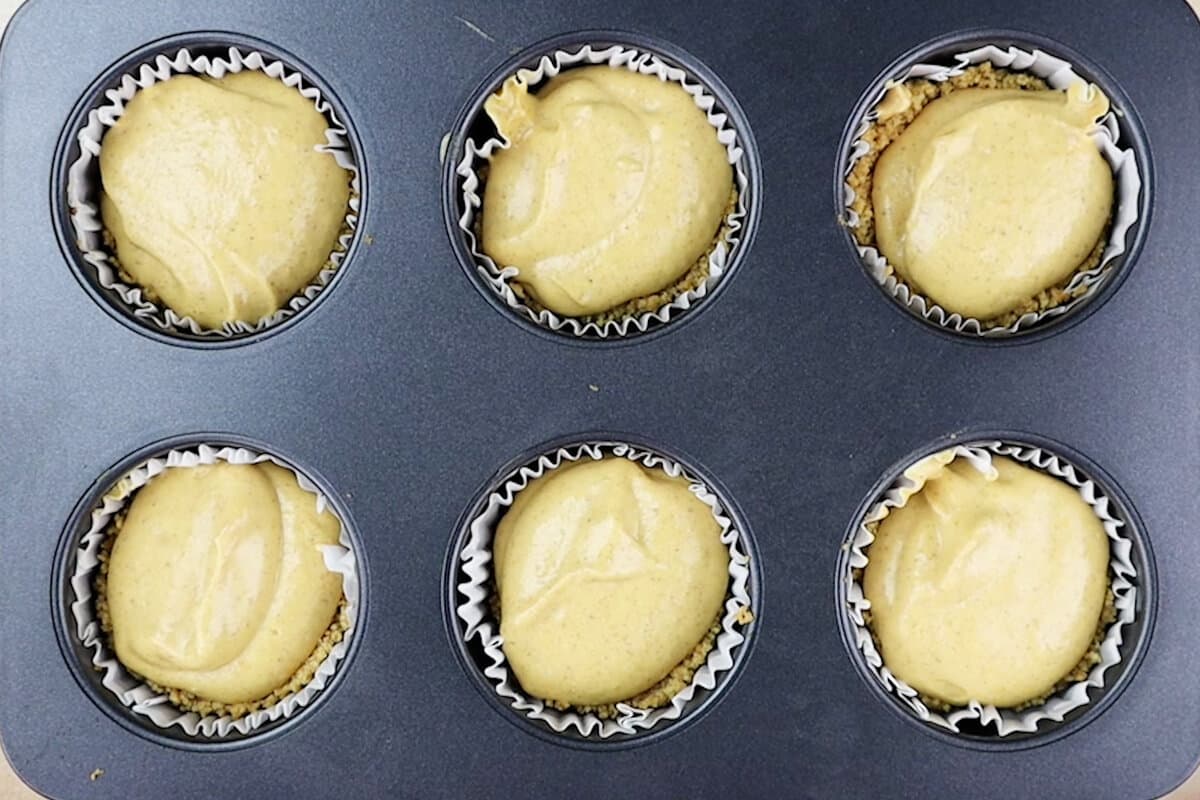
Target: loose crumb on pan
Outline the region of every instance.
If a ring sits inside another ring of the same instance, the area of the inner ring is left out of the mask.
[[[667,706],[676,695],[690,684],[696,671],[704,665],[722,629],[722,611],[716,618],[691,653],[662,679],[644,692],[619,703],[642,709],[651,709]],[[595,706],[577,705],[562,701],[542,698],[546,705],[560,711],[570,710],[580,714],[593,714],[604,720],[616,718],[619,714],[616,703]],[[741,606],[735,616],[735,623],[744,626],[753,622],[755,618],[752,610],[747,606]],[[489,600],[489,607],[496,620],[500,620],[500,605],[498,593],[493,590]]]
[[[1101,662],[1100,648],[1107,634],[1108,627],[1117,620],[1115,597],[1110,584],[1106,591],[1102,609],[1092,640],[1080,661],[1048,690],[1015,706],[1005,708],[1018,712],[1043,705],[1053,696],[1067,689],[1070,685],[1086,680],[1092,668]],[[948,713],[963,706],[956,706],[938,698],[924,693],[918,693],[918,697],[927,708],[944,713]],[[863,620],[877,651],[886,664],[882,646],[871,625],[872,613],[868,610],[863,613]],[[853,580],[861,586],[863,569],[857,568],[852,571]]]
[[[871,148],[854,165],[846,181],[855,196],[850,208],[857,216],[859,222],[850,229],[859,246],[876,246],[874,212],[871,197],[875,164],[883,151],[903,133],[924,107],[934,100],[963,88],[1016,89],[1034,91],[1051,90],[1042,78],[1026,73],[1012,72],[985,62],[965,70],[962,74],[941,82],[914,79],[904,83],[911,96],[910,106],[904,111],[872,123],[860,139]],[[1077,287],[1073,292],[1066,289],[1078,272],[1094,269],[1100,265],[1112,222],[1111,214],[1096,245],[1076,271],[1056,285],[1043,290],[1014,308],[994,318],[979,321],[984,329],[1010,326],[1026,313],[1045,311],[1083,295],[1088,287]],[[889,263],[884,274],[911,288]]]
[[[155,692],[166,696],[172,705],[184,711],[207,715],[227,716],[236,719],[269,707],[300,691],[310,682],[335,645],[343,640],[350,626],[347,601],[343,596],[329,626],[310,655],[285,684],[264,697],[254,701],[230,704],[208,700],[183,690],[159,685],[123,665],[134,678],[145,683]],[[105,649],[115,657],[116,652],[112,637],[112,625],[107,596],[107,577],[112,549],[127,514],[123,509],[115,515],[107,528],[104,541],[98,555],[99,567],[94,583],[95,610],[101,626]]]
[[[657,311],[688,292],[695,290],[707,280],[710,274],[709,258],[713,251],[723,243],[728,250],[732,230],[729,221],[737,206],[739,196],[736,185],[731,191],[722,215],[722,223],[714,234],[712,244],[680,278],[670,286],[656,293],[631,300],[599,314],[576,317],[571,317],[583,325],[592,324],[602,328],[610,322]],[[519,276],[508,283],[518,300],[537,314],[547,310],[526,286],[520,283]],[[482,208],[473,222],[473,231],[482,253]],[[480,182],[478,192],[481,197],[486,183],[486,165],[476,172]]]

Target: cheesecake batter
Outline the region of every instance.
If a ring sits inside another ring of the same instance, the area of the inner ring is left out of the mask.
[[[333,252],[346,217],[351,175],[328,153],[315,150],[326,143],[327,120],[298,91],[262,73],[249,70],[217,79],[180,75],[141,90],[130,101],[124,114],[103,139],[99,160],[103,189],[100,210],[123,273],[155,299],[212,330],[232,321],[254,322],[275,312],[315,278]]]
[[[677,281],[709,250],[722,221],[733,187],[733,171],[715,130],[689,94],[673,83],[622,68],[594,66],[566,70],[532,94],[518,76],[511,77],[484,106],[508,146],[492,155],[483,198],[481,247],[498,265],[518,268],[518,279],[539,303],[557,314],[576,317],[598,314],[628,301],[661,291]]]
[[[1113,175],[1089,133],[1110,107],[1107,98],[1094,86],[1077,82],[1063,92],[972,88],[959,89],[929,103],[878,158],[872,191],[878,248],[891,265],[912,287],[951,312],[983,320],[998,317],[1072,275],[1094,250],[1107,224],[1113,204]],[[902,84],[891,87],[880,107],[880,115],[904,113],[909,107]]]
[[[946,451],[916,464],[906,475],[925,480],[924,486],[878,524],[863,577],[863,590],[871,605],[871,623],[888,670],[920,692],[958,706],[972,700],[1009,708],[1046,693],[1078,664],[1092,644],[1108,589],[1109,543],[1100,521],[1074,488],[1050,476],[1003,457],[993,457],[994,472],[986,474]]]
[[[659,682],[697,647],[720,611],[729,586],[729,554],[710,508],[689,491],[688,482],[618,457],[566,465],[539,477],[520,492],[499,524],[493,547],[505,654],[525,692],[542,699],[578,706],[600,706],[630,699]]]
[[[342,577],[326,568],[320,546],[338,544],[340,524],[330,511],[317,512],[315,495],[300,488],[293,473],[273,464],[236,465],[219,463],[208,466],[166,469],[136,493],[113,547],[108,572],[107,595],[114,649],[121,664],[161,686],[180,689],[211,701],[229,704],[257,701],[284,684],[311,654],[332,622],[342,596]]]

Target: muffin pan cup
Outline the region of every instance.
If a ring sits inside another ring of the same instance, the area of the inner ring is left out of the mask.
[[[312,494],[317,509],[334,513],[322,491],[302,472],[279,458],[242,447],[202,445],[186,448],[174,448],[149,458],[121,476],[91,507],[87,528],[68,555],[71,617],[67,631],[90,656],[88,666],[100,675],[100,685],[135,716],[165,730],[175,726],[197,741],[219,741],[253,734],[270,724],[291,718],[312,703],[331,680],[350,649],[358,613],[359,578],[357,561],[346,523],[340,519],[339,546],[324,546],[321,551],[327,569],[340,574],[348,624],[342,639],[334,645],[307,684],[272,705],[236,719],[227,715],[204,715],[183,710],[125,669],[111,648],[96,613],[94,583],[100,568],[99,556],[113,517],[127,508],[135,492],[166,471],[219,463],[240,464],[273,463],[293,473],[302,489]]]
[[[1189,68],[1200,49],[1200,25],[1182,1],[965,4],[934,0],[900,10],[853,3],[587,2],[331,4],[228,0],[163,6],[129,0],[92,4],[31,0],[17,12],[0,46],[0,257],[6,269],[0,295],[0,504],[7,512],[0,539],[0,737],[17,773],[41,792],[57,798],[322,797],[806,797],[1153,798],[1183,781],[1200,756],[1200,688],[1193,665],[1200,648],[1196,476],[1200,474],[1200,368],[1193,331],[1200,276],[1194,265],[1200,87]],[[446,219],[447,174],[438,151],[461,152],[456,121],[478,88],[516,52],[558,35],[609,26],[681,47],[718,75],[749,121],[762,163],[754,240],[729,283],[678,320],[616,346],[581,345],[511,322],[464,275]],[[733,683],[696,723],[636,747],[586,750],[562,746],[516,726],[479,691],[447,634],[445,565],[464,513],[516,454],[589,430],[670,454],[717,480],[753,533],[761,579],[752,646]],[[928,450],[981,439],[1022,442],[1096,463],[1140,522],[1147,572],[1139,572],[1139,656],[1093,714],[1015,745],[942,734],[878,696],[843,641],[839,563],[849,527],[885,477]],[[360,144],[365,197],[356,242],[333,287],[303,313],[239,347],[195,347],[118,319],[75,276],[60,218],[71,121],[97,79],[136,54],[208,35],[294,56],[337,98]],[[1149,158],[1138,261],[1094,303],[1041,331],[989,343],[945,334],[898,308],[867,276],[842,227],[842,137],[865,88],[901,56],[925,44],[948,53],[1019,43],[1082,54],[1120,87],[1139,117]],[[356,531],[363,595],[351,654],[313,706],[278,728],[238,741],[202,744],[128,723],[72,664],[62,566],[73,511],[148,446],[200,430],[284,457],[325,486]]]
[[[1001,737],[1052,731],[1070,715],[1085,708],[1114,684],[1113,668],[1138,654],[1140,639],[1129,631],[1138,618],[1138,578],[1131,520],[1123,518],[1123,510],[1098,484],[1063,457],[1039,448],[994,441],[979,441],[957,446],[911,463],[882,496],[876,498],[853,528],[843,569],[846,592],[844,607],[855,652],[876,681],[919,720],[955,734],[964,734],[968,726]],[[1107,583],[1113,595],[1116,619],[1107,626],[1099,650],[1099,662],[1089,669],[1087,677],[1049,695],[1044,703],[1021,710],[997,707],[975,701],[942,712],[928,708],[915,689],[893,674],[871,635],[865,616],[872,607],[853,571],[867,568],[875,536],[872,527],[922,491],[927,479],[910,471],[926,460],[941,457],[941,452],[950,455],[945,465],[962,458],[982,475],[994,475],[992,457],[1004,457],[1058,479],[1076,489],[1081,500],[1091,507],[1109,540],[1110,558]]]
[[[73,159],[67,168],[66,203],[72,242],[83,280],[96,282],[110,302],[135,320],[165,333],[203,341],[228,341],[263,332],[290,319],[310,305],[330,283],[348,254],[357,226],[361,203],[360,173],[348,130],[327,98],[303,73],[267,53],[234,45],[223,47],[217,36],[196,46],[175,47],[159,52],[145,52],[129,70],[106,81],[111,86],[82,112]],[[216,79],[245,71],[258,71],[301,93],[330,123],[321,150],[337,160],[338,164],[350,173],[351,192],[343,228],[332,253],[313,279],[276,311],[257,320],[233,320],[216,329],[201,327],[195,320],[147,297],[143,286],[126,282],[113,258],[114,252],[105,241],[105,229],[99,203],[101,189],[99,162],[105,134],[121,119],[127,105],[139,91],[179,75],[203,76]]]
[[[483,500],[482,507],[468,518],[460,546],[453,549],[450,575],[453,609],[446,612],[459,622],[451,628],[453,640],[463,650],[469,652],[472,641],[483,651],[479,660],[471,659],[495,693],[512,712],[567,737],[565,743],[608,742],[623,744],[648,731],[673,731],[680,720],[692,722],[697,711],[707,709],[713,698],[731,682],[729,672],[742,664],[744,654],[739,653],[754,622],[740,623],[742,611],[754,612],[749,534],[737,523],[713,489],[678,462],[662,454],[619,441],[588,440],[578,444],[551,449],[508,474]],[[617,714],[609,719],[572,709],[556,710],[543,700],[526,694],[509,668],[497,619],[490,609],[494,586],[492,545],[499,522],[522,490],[535,480],[567,464],[621,457],[673,477],[686,477],[693,495],[708,507],[720,528],[720,540],[728,549],[729,586],[719,619],[721,629],[702,665],[696,669],[690,682],[663,707],[639,708],[624,702],[616,703]]]
[[[900,280],[876,246],[853,243],[871,279],[900,306],[929,323],[958,334],[989,337],[1012,336],[1065,315],[1091,301],[1108,284],[1113,282],[1117,270],[1125,268],[1129,257],[1121,258],[1133,244],[1130,230],[1138,223],[1143,184],[1139,154],[1122,141],[1118,119],[1129,114],[1120,95],[1109,97],[1112,107],[1090,134],[1113,174],[1113,211],[1099,265],[1086,270],[1077,270],[1064,287],[1071,300],[1043,310],[1023,314],[1007,326],[987,327],[981,320],[949,311]],[[888,87],[919,79],[940,83],[963,73],[968,68],[986,63],[1011,72],[1029,74],[1043,79],[1052,90],[1064,90],[1075,82],[1086,81],[1069,62],[1037,49],[1027,50],[1012,44],[1004,47],[989,44],[942,57],[940,64],[916,63],[871,87],[869,112],[860,120],[852,122],[854,134],[847,148],[846,175],[871,148],[861,137],[878,117],[877,107]],[[843,224],[852,229],[858,222],[858,216],[851,207],[856,194],[847,182],[844,186]],[[1126,125],[1137,124],[1135,120],[1127,120]]]
[[[658,43],[642,48],[591,40],[583,33],[575,44],[536,45],[517,57],[521,63],[533,62],[531,67],[513,67],[511,74],[518,75],[533,90],[568,69],[589,66],[606,66],[649,75],[674,84],[691,95],[697,107],[702,110],[726,152],[733,172],[737,201],[723,220],[719,237],[707,255],[708,273],[702,282],[654,310],[629,315],[601,323],[562,316],[544,308],[536,310],[515,293],[511,283],[519,281],[520,265],[498,264],[483,251],[476,235],[486,185],[480,174],[496,151],[509,145],[498,135],[482,140],[470,135],[473,130],[492,125],[481,103],[498,89],[483,86],[467,119],[461,151],[450,154],[452,171],[459,194],[458,205],[447,212],[455,215],[454,224],[470,257],[467,273],[496,295],[510,312],[549,331],[586,340],[609,340],[641,334],[678,318],[715,291],[750,244],[745,231],[755,190],[751,177],[754,172],[753,152],[747,154],[748,128],[740,119],[731,119],[727,107],[697,75],[671,61],[665,45]],[[614,41],[629,41],[616,33],[607,35]]]

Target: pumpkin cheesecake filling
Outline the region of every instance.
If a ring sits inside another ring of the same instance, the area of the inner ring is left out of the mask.
[[[220,464],[166,470],[137,491],[114,529],[97,585],[99,615],[120,663],[189,710],[218,711],[239,715],[299,690],[347,629],[341,576],[325,567],[321,546],[339,543],[340,523],[330,511],[317,512],[315,496],[299,486],[293,473],[274,464]]]
[[[1104,626],[1114,615],[1108,577],[1109,542],[1099,518],[1070,485],[1004,457],[995,457],[987,474],[946,451],[917,463],[907,474],[925,485],[876,525],[862,577],[863,591],[871,606],[869,624],[888,670],[938,705],[962,706],[971,701],[1018,709],[1055,691],[1067,677],[1087,671]]]
[[[330,153],[317,150],[326,144],[327,119],[298,90],[255,70],[214,78],[179,75],[142,89],[130,100],[123,115],[104,137],[99,157],[102,185],[101,216],[123,278],[142,287],[148,297],[212,330],[232,321],[255,322],[278,311],[327,265],[345,225],[352,176]]]
[[[1040,79],[994,69],[985,63],[943,83],[914,81],[892,85],[877,108],[878,118],[863,137],[872,150],[852,167],[848,182],[856,195],[852,208],[860,218],[854,234],[861,245],[874,244],[901,280],[948,311],[996,325],[1008,325],[1024,312],[1044,310],[1072,299],[1065,288],[1078,271],[1098,266],[1114,204],[1113,172],[1090,135],[1109,108],[1109,101],[1096,86],[1077,82],[1064,91],[1050,91]]]
[[[649,708],[664,705],[690,681],[692,673],[702,664],[721,627],[717,621],[729,587],[729,553],[710,508],[689,490],[689,482],[617,457],[564,465],[538,478],[520,491],[498,526],[493,544],[494,567],[504,654],[524,691],[557,707],[607,711],[618,701]]]
[[[565,317],[596,316],[630,302],[661,293],[689,274],[713,246],[735,193],[732,167],[712,125],[687,92],[675,83],[621,68],[590,66],[565,71],[532,92],[519,76],[510,77],[484,107],[507,145],[490,156],[480,222],[481,249],[500,266],[518,269],[517,281],[537,304]]]

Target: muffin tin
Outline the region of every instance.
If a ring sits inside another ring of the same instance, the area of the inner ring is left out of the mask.
[[[1200,687],[1194,679],[1200,597],[1189,585],[1200,557],[1194,484],[1200,471],[1200,370],[1190,332],[1200,276],[1191,266],[1200,180],[1193,169],[1200,91],[1189,65],[1200,44],[1200,29],[1184,2],[1042,4],[1024,0],[979,8],[938,0],[894,12],[850,3],[673,4],[534,2],[503,8],[485,3],[315,6],[225,0],[163,9],[130,0],[91,5],[34,0],[18,11],[0,48],[0,212],[6,280],[0,294],[1,501],[10,514],[0,530],[0,736],[18,774],[53,797],[607,795],[714,797],[801,796],[1157,797],[1183,780],[1200,756]],[[438,155],[480,89],[513,54],[552,36],[613,27],[675,47],[682,62],[694,55],[729,89],[758,145],[757,222],[731,280],[682,318],[614,346],[537,332],[486,301],[464,275],[445,220],[446,170]],[[922,45],[976,41],[1064,47],[1081,54],[1124,92],[1144,131],[1146,211],[1138,225],[1142,246],[1098,300],[1045,330],[986,345],[936,332],[897,307],[867,279],[840,225],[840,142],[860,98],[898,56]],[[522,459],[564,441],[617,439],[666,452],[718,485],[755,543],[756,618],[736,671],[688,723],[622,747],[588,746],[520,729],[511,713],[480,696],[446,610],[459,527],[482,491]],[[1030,441],[1096,467],[1135,520],[1148,571],[1134,658],[1100,702],[1057,731],[1009,742],[940,734],[906,717],[864,677],[846,645],[839,587],[842,546],[863,507],[905,462],[942,445],[991,438]],[[265,334],[210,345],[172,337],[129,321],[79,281],[62,234],[61,170],[75,116],[115,65],[184,40],[259,45],[310,75],[335,98],[361,155],[363,202],[359,233],[337,278],[303,313]],[[62,579],[82,509],[140,456],[197,441],[241,443],[285,458],[321,485],[356,530],[363,590],[355,646],[314,705],[268,732],[222,743],[173,738],[133,723],[90,685],[66,634]]]

